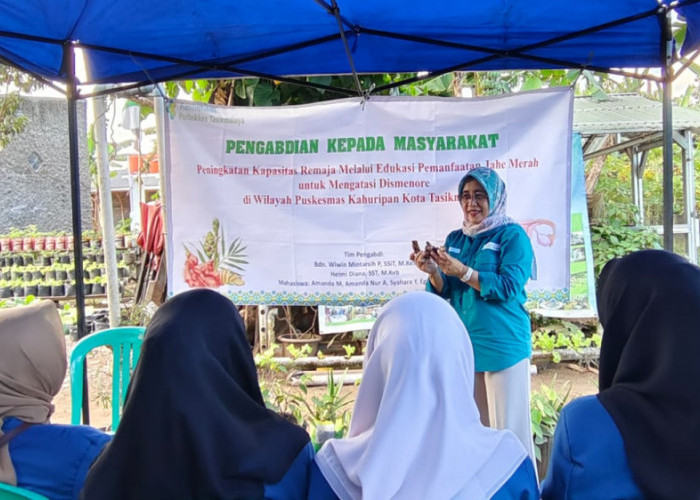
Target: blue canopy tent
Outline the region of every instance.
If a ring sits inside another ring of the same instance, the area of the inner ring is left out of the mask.
[[[576,2],[509,0],[475,2],[392,0],[286,0],[193,1],[176,0],[166,3],[149,0],[0,0],[0,62],[19,68],[66,94],[69,104],[73,228],[76,241],[82,240],[79,207],[76,100],[106,92],[90,92],[94,84],[123,84],[112,92],[159,82],[182,79],[257,76],[301,83],[293,76],[401,72],[422,72],[422,79],[453,71],[480,70],[575,68],[635,76],[621,68],[661,68],[662,76],[647,76],[665,85],[664,100],[664,241],[667,248],[672,246],[672,152],[670,66],[675,57],[670,25],[673,11],[683,17],[688,27],[682,53],[692,53],[700,44],[700,0],[617,0],[588,0]],[[82,266],[76,265],[79,338],[85,335]],[[355,77],[356,90],[334,89],[312,81],[303,83],[351,95],[370,95]],[[80,80],[75,71],[75,49],[83,51],[88,74]],[[75,262],[83,262],[81,245],[75,245]],[[405,83],[400,81],[373,91]]]

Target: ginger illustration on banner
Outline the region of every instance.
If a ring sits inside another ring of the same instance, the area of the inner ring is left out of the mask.
[[[244,270],[243,265],[248,263],[244,252],[245,248],[240,238],[235,238],[227,248],[223,229],[218,218],[214,218],[212,222],[212,229],[207,232],[203,240],[192,249],[185,245],[186,257],[184,268],[184,278],[189,287],[201,287],[218,288],[224,285],[244,286],[245,282],[241,274]]]

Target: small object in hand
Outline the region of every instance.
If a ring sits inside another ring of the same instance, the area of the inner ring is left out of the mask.
[[[426,242],[425,253],[429,256],[435,258],[437,258],[438,254],[438,247],[433,246],[430,242]]]
[[[416,253],[420,252],[421,250],[419,244],[417,240],[412,240],[412,244],[413,252]]]

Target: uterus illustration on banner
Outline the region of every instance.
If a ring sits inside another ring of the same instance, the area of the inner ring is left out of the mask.
[[[528,294],[536,299],[565,297],[568,292],[569,216],[571,120],[572,96],[569,89],[557,89],[489,99],[375,98],[365,103],[352,99],[306,106],[266,108],[225,108],[193,103],[171,102],[166,123],[170,163],[165,171],[169,208],[167,221],[171,252],[168,256],[169,288],[173,293],[201,286],[217,289],[239,304],[294,304],[359,305],[380,304],[400,293],[424,288],[426,279],[409,258],[413,239],[441,246],[449,232],[461,226],[462,214],[457,191],[458,181],[474,167],[493,167],[507,184],[508,214],[521,224],[532,241],[538,270],[528,285]]]

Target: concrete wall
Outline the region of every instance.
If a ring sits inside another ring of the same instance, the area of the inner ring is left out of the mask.
[[[25,130],[13,138],[6,148],[0,152],[0,234],[5,233],[12,227],[23,227],[34,224],[42,231],[72,231],[69,155],[69,137],[66,99],[25,97],[19,110],[29,118]],[[81,202],[81,215],[83,231],[91,228],[90,174],[88,166],[86,104],[85,100],[79,100],[77,106],[80,166]],[[35,153],[42,160],[36,171],[30,163],[30,159]]]

